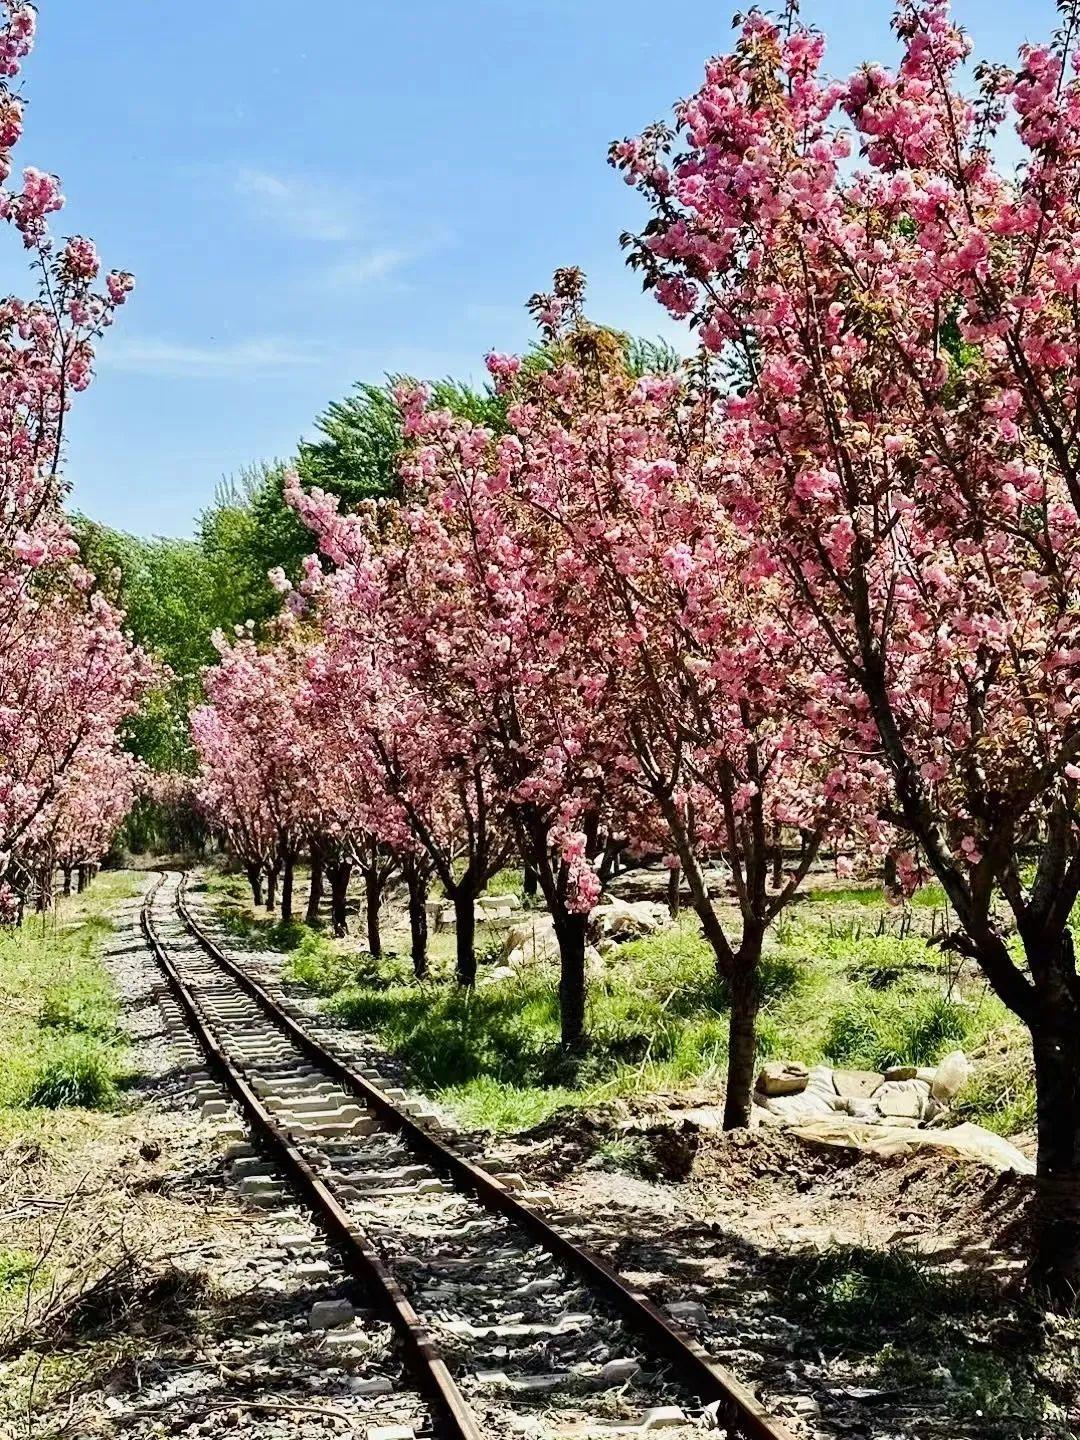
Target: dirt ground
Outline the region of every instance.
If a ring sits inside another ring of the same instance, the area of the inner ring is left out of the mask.
[[[709,1350],[762,1393],[775,1413],[798,1420],[812,1432],[884,1438],[1006,1436],[1021,1440],[1080,1434],[1080,1329],[1044,1316],[1024,1298],[1022,1278],[1032,1180],[936,1154],[885,1159],[805,1141],[792,1131],[766,1129],[726,1135],[689,1117],[705,1107],[657,1100],[628,1114],[620,1110],[560,1116],[517,1140],[511,1151],[516,1169],[550,1194],[550,1212],[696,1332]]]

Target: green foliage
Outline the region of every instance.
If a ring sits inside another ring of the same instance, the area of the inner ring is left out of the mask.
[[[432,936],[433,980],[417,986],[406,961],[351,954],[339,943],[317,935],[304,937],[290,962],[291,976],[327,999],[331,1009],[348,1023],[370,1031],[407,1064],[419,1083],[452,1104],[465,1123],[502,1128],[536,1121],[559,1107],[691,1084],[719,1084],[726,1064],[729,999],[694,915],[686,911],[675,925],[618,948],[590,987],[587,1021],[592,1043],[587,1055],[569,1065],[558,1044],[558,1017],[553,975],[547,967],[529,968],[506,980],[485,983],[471,995],[443,982],[452,962],[452,937]],[[1008,1021],[1002,1003],[971,982],[961,986],[940,951],[915,934],[862,933],[866,921],[842,925],[816,904],[788,923],[761,959],[760,1057],[878,1068],[894,1063],[932,1064],[951,1048],[979,1046]],[[1022,1107],[1009,1111],[1002,1093],[971,1098],[971,1118],[995,1108],[1004,1126]],[[1021,1063],[1031,1064],[1022,1034],[1014,1030],[1010,1042]],[[476,942],[481,953],[500,936],[480,925]],[[518,884],[518,873],[503,872],[510,889]]]
[[[318,932],[308,929],[301,938],[290,959],[287,972],[290,978],[325,996],[333,995],[349,985],[364,985],[380,989],[390,982],[385,978],[385,970],[366,952],[350,952]]]
[[[661,338],[652,339],[637,337],[629,337],[627,343],[627,361],[632,374],[639,376],[675,373],[682,368],[683,358],[672,344]]]
[[[0,1291],[22,1283],[31,1275],[35,1264],[34,1258],[29,1252],[17,1249],[3,1248],[0,1252]]]
[[[299,462],[301,479],[340,497],[346,509],[361,501],[400,494],[399,468],[404,448],[400,416],[393,392],[400,383],[411,383],[406,376],[392,376],[379,383],[359,382],[348,396],[329,405],[315,423],[321,439],[301,444]],[[478,390],[462,382],[446,379],[431,385],[433,403],[464,419],[501,431],[505,426],[505,402],[489,388]],[[297,551],[295,563],[312,548],[309,542],[306,550]]]
[[[837,907],[855,906],[880,907],[885,903],[883,887],[879,885],[865,885],[833,888],[825,887],[808,889],[806,893],[806,902]]]
[[[39,1020],[40,1029],[85,1035],[111,1041],[116,1039],[118,1011],[114,990],[104,973],[84,968],[71,979],[47,988],[42,999]]]
[[[958,1119],[970,1120],[1006,1137],[1034,1128],[1036,1121],[1036,1098],[1034,1070],[1026,1040],[1019,1028],[1015,1027],[1009,1036],[1009,1043],[995,1058],[980,1062],[966,1087],[958,1098],[955,1108]]]
[[[280,610],[280,599],[267,578],[269,570],[280,566],[294,579],[298,578],[301,560],[316,548],[314,539],[284,500],[284,484],[288,467],[282,461],[250,467],[219,489],[214,503],[200,518],[199,542],[207,558],[209,575],[213,588],[213,608],[222,629],[253,621],[258,632]]]
[[[648,1178],[655,1174],[655,1166],[647,1146],[642,1138],[633,1136],[604,1139],[594,1151],[593,1161],[600,1169]]]
[[[493,895],[500,895],[507,894],[522,897],[524,880],[523,871],[519,868],[504,868],[491,877],[486,886],[486,893]]]

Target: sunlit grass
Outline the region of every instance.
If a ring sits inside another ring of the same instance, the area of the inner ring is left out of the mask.
[[[99,959],[101,945],[115,926],[106,911],[119,900],[140,894],[144,878],[129,872],[103,872],[84,894],[59,899],[55,916],[30,916],[22,927],[0,930],[0,1107],[66,1107],[105,1108],[117,1103],[119,1082],[126,1070],[125,1042],[119,1026],[120,1007],[116,991]]]

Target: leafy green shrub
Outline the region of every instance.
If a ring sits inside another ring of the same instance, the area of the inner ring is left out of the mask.
[[[111,1107],[117,1100],[117,1081],[120,1068],[118,1052],[97,1038],[68,1033],[43,1046],[28,1076],[25,1105],[51,1109],[66,1107],[102,1109]]]
[[[305,926],[298,926],[298,930],[302,932],[286,968],[288,978],[307,986],[317,994],[330,998],[346,987],[361,987],[379,990],[405,978],[403,969],[392,962],[381,962],[366,952],[347,952],[328,938]]]

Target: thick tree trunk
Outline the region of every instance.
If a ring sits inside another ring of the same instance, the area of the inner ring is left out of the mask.
[[[748,965],[738,956],[735,970],[728,983],[731,1005],[729,1021],[729,1048],[723,1129],[728,1130],[747,1127],[750,1121],[756,1059],[756,1021],[760,1003],[759,983],[756,965]]]
[[[294,867],[295,863],[293,854],[290,850],[284,855],[282,872],[281,909],[281,921],[286,922],[291,922],[293,917]]]
[[[64,896],[70,896],[72,892],[72,885],[73,867],[69,866],[64,866],[62,870],[63,880],[63,887],[62,892]]]
[[[1038,1149],[1034,1252],[1030,1277],[1034,1288],[1058,1309],[1075,1310],[1080,1302],[1080,1038],[1074,1025],[1032,1029],[1036,1079]]]
[[[459,984],[466,987],[474,987],[476,978],[475,931],[475,897],[471,886],[458,887],[453,897],[456,935],[456,979]]]
[[[566,912],[555,919],[555,928],[560,950],[560,971],[559,990],[561,1037],[563,1048],[569,1052],[581,1052],[586,1046],[585,1021],[586,985],[586,968],[585,961],[587,914]]]
[[[373,958],[381,958],[382,952],[380,918],[382,887],[376,868],[372,866],[365,869],[364,874],[368,949]]]
[[[408,903],[411,939],[411,950],[414,975],[419,980],[426,978],[428,971],[428,927],[427,910],[428,878],[419,865],[410,864],[405,867],[408,890]]]
[[[670,915],[674,918],[678,916],[680,908],[681,867],[676,865],[669,869],[667,891],[667,902]]]
[[[324,869],[324,863],[321,853],[313,847],[311,854],[310,886],[305,917],[306,923],[310,926],[314,926],[318,923],[320,907],[323,895]]]
[[[85,891],[89,883],[89,866],[80,864],[77,872],[77,893],[81,894]]]
[[[254,864],[247,864],[245,867],[246,873],[252,893],[253,906],[258,907],[263,903],[263,875],[261,866]]]
[[[331,899],[331,921],[333,934],[339,938],[348,934],[347,904],[347,893],[352,866],[346,862],[337,862],[327,866],[327,873],[330,885]]]
[[[277,887],[280,866],[276,863],[267,869],[266,876],[265,909],[267,913],[273,913],[276,907]]]
[[[536,867],[526,862],[523,873],[523,893],[526,898],[535,899],[538,892],[538,875]]]

